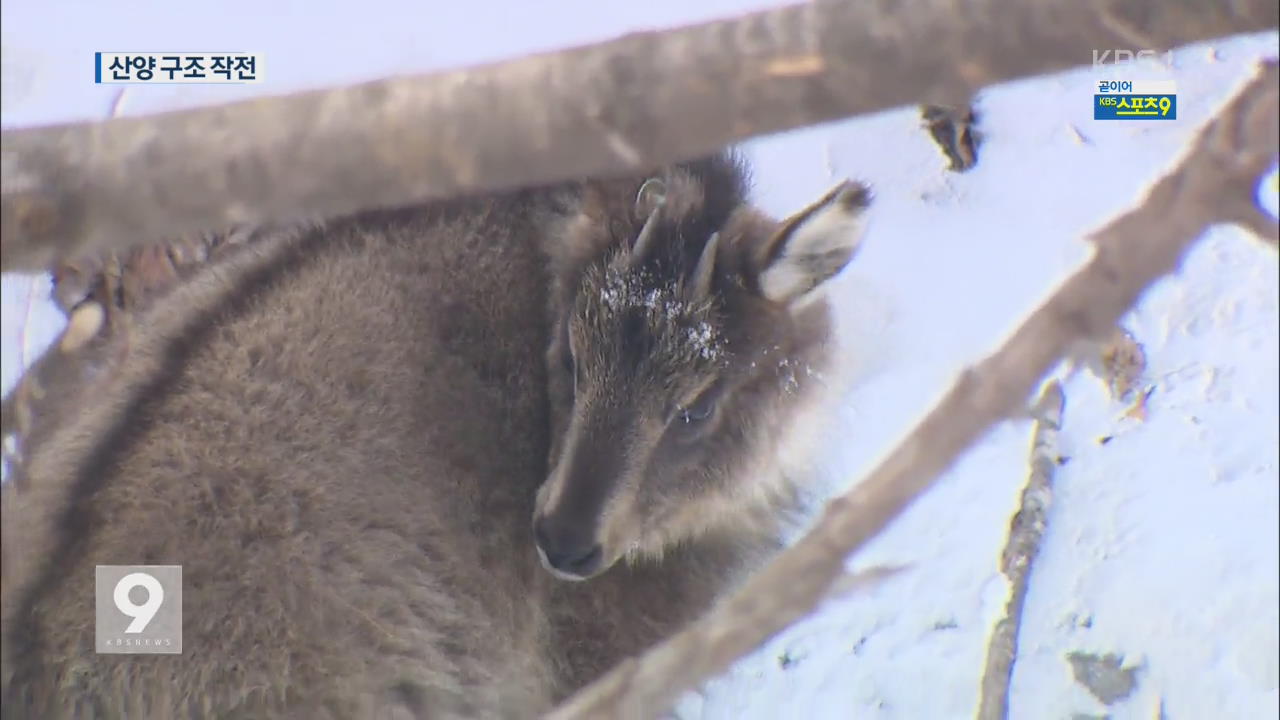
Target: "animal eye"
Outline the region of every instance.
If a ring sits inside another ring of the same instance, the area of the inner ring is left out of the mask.
[[[716,399],[713,393],[706,392],[690,405],[679,408],[676,418],[681,424],[691,427],[701,424],[711,418],[717,408]]]
[[[667,189],[665,183],[660,178],[650,178],[642,184],[637,194],[635,204],[635,212],[638,218],[648,217],[653,210],[665,202]]]

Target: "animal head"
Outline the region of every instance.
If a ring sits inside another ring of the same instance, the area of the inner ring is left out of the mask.
[[[722,155],[665,170],[647,179],[603,181],[586,185],[579,210],[549,242],[557,286],[553,295],[553,338],[547,351],[553,434],[549,475],[539,491],[532,526],[543,566],[561,579],[582,580],[603,572],[623,558],[659,557],[672,545],[747,519],[784,489],[774,463],[779,443],[810,395],[814,372],[824,361],[831,327],[823,286],[847,264],[858,245],[869,194],[865,186],[845,181],[812,205],[780,223],[745,203],[745,171],[732,156]]]

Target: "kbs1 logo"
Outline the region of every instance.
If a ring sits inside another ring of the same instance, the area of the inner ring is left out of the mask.
[[[181,565],[151,565],[115,566],[98,565],[95,569],[95,589],[96,611],[95,642],[97,653],[124,654],[180,654],[182,650],[182,578]]]
[[[95,57],[95,84],[245,84],[262,82],[263,56],[258,53],[228,52],[214,53],[194,53],[96,52]]]
[[[1162,69],[1164,75],[1173,68],[1172,50],[1161,54],[1151,50],[1138,51],[1114,50],[1098,51],[1093,52],[1093,66],[1095,70],[1110,68],[1117,79],[1097,80],[1097,91],[1093,96],[1094,120],[1175,120],[1177,116],[1176,84],[1171,78],[1149,79],[1138,76],[1150,75],[1152,67]],[[1137,63],[1145,63],[1146,67],[1140,67]]]

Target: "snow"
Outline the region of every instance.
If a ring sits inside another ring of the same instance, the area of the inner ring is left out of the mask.
[[[1179,274],[1156,285],[1124,323],[1147,351],[1148,421],[1128,421],[1097,377],[1063,370],[1067,403],[1061,442],[1069,462],[1059,470],[1041,557],[1034,567],[1012,683],[1011,718],[1062,718],[1079,714],[1151,718],[1162,705],[1168,717],[1274,718],[1278,710],[1277,448],[1278,444],[1277,257],[1234,226],[1209,231]],[[978,105],[984,141],[978,166],[962,176],[950,172],[907,108],[760,141],[754,147],[762,203],[782,213],[846,174],[867,180],[876,193],[866,245],[836,292],[850,361],[858,377],[826,469],[839,488],[866,471],[938,397],[959,369],[982,358],[1063,279],[1089,257],[1085,234],[1139,199],[1143,188],[1177,160],[1192,133],[1247,79],[1253,59],[1277,54],[1275,33],[1177,50],[1175,60],[1180,115],[1176,123],[1095,123],[1089,111],[1091,68],[1002,86],[983,92]],[[1003,612],[1008,589],[997,562],[1028,471],[1029,422],[999,427],[946,475],[942,484],[851,563],[853,568],[907,564],[909,571],[862,595],[830,604],[821,614],[782,634],[680,707],[682,718],[934,718],[973,717],[989,629]],[[1068,653],[1118,654],[1139,667],[1137,689],[1108,708],[1072,680]],[[1275,172],[1259,183],[1259,199],[1275,213]]]
[[[1145,422],[1135,421],[1088,370],[1060,369],[1067,401],[1059,453],[1069,459],[1057,472],[1045,539],[1032,574],[1011,688],[1011,718],[1054,719],[1082,715],[1140,718],[1260,718],[1280,715],[1280,492],[1280,348],[1277,255],[1234,226],[1209,231],[1178,273],[1155,286],[1124,322],[1147,353],[1146,384],[1154,385]],[[875,193],[864,246],[832,290],[845,346],[842,365],[854,382],[822,459],[822,479],[833,492],[866,472],[942,394],[960,369],[982,358],[1090,254],[1085,235],[1140,199],[1143,189],[1179,159],[1194,131],[1246,81],[1256,58],[1278,54],[1276,32],[1176,49],[1172,72],[1179,92],[1176,122],[1097,122],[1091,118],[1091,86],[1100,76],[1084,57],[1079,70],[992,87],[978,98],[983,143],[975,169],[953,174],[909,107],[750,142],[760,205],[780,217],[804,207],[845,177],[866,181]],[[586,0],[523,3],[495,0],[423,5],[380,0],[361,3],[281,2],[267,10],[248,0],[192,6],[147,1],[126,16],[102,4],[10,3],[3,4],[4,127],[105,117],[113,103],[130,115],[487,60],[770,6],[762,1],[602,3]],[[908,569],[869,590],[836,600],[680,703],[681,718],[972,718],[989,632],[1009,593],[997,562],[1028,471],[1029,422],[998,426],[880,538],[849,561],[852,569],[904,564]],[[91,84],[92,51],[150,49],[242,49],[266,54],[266,82],[255,86],[132,86],[126,91]],[[3,382],[6,389],[59,330],[62,318],[47,301],[47,280],[6,275],[3,282]],[[1138,669],[1136,690],[1107,708],[1073,679],[1068,654],[1118,655]],[[1258,182],[1257,203],[1277,214],[1277,171]]]
[[[599,292],[599,300],[610,310],[617,313],[634,308],[644,308],[651,322],[657,322],[669,326],[684,326],[681,357],[693,358],[698,357],[711,361],[720,360],[724,355],[724,340],[711,324],[699,318],[700,304],[684,299],[680,287],[672,281],[658,287],[653,287],[654,279],[648,273],[627,269],[611,268],[605,272],[604,283]]]

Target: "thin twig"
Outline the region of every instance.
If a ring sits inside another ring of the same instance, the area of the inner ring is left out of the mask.
[[[0,270],[42,270],[79,254],[115,250],[232,225],[333,217],[366,209],[643,169],[705,153],[746,138],[918,102],[961,106],[983,85],[1087,64],[1098,50],[1135,47],[1158,49],[1280,25],[1276,0],[1168,3],[1163,0],[966,0],[960,13],[952,0],[881,2],[819,0],[716,22],[621,37],[610,42],[467,69],[158,115],[48,128],[3,131],[0,203]]]
[[[1095,255],[1022,324],[999,350],[975,367],[963,372],[951,390],[890,455],[851,491],[831,501],[813,530],[700,620],[638,658],[629,659],[553,711],[551,718],[653,718],[669,707],[679,694],[696,686],[811,611],[843,572],[847,556],[879,533],[934,483],[937,477],[993,425],[1017,413],[1031,389],[1065,354],[1072,342],[1082,337],[1104,338],[1148,285],[1176,268],[1184,254],[1208,226],[1223,219],[1223,193],[1254,183],[1275,158],[1280,74],[1272,62],[1193,140],[1189,156],[1150,188],[1142,203],[1095,234]]]
[[[1062,424],[1063,396],[1061,385],[1055,380],[1047,385],[1033,411],[1037,420],[1034,427],[1028,483],[1022,494],[1020,508],[1011,521],[1009,536],[1001,561],[1001,570],[1008,578],[1011,588],[1005,614],[996,624],[991,635],[981,687],[980,705],[977,714],[978,720],[1005,720],[1008,716],[1008,689],[1016,653],[1017,641],[1032,563],[1038,554],[1047,523],[1047,512],[1052,499],[1052,485],[1058,457],[1058,432]]]

